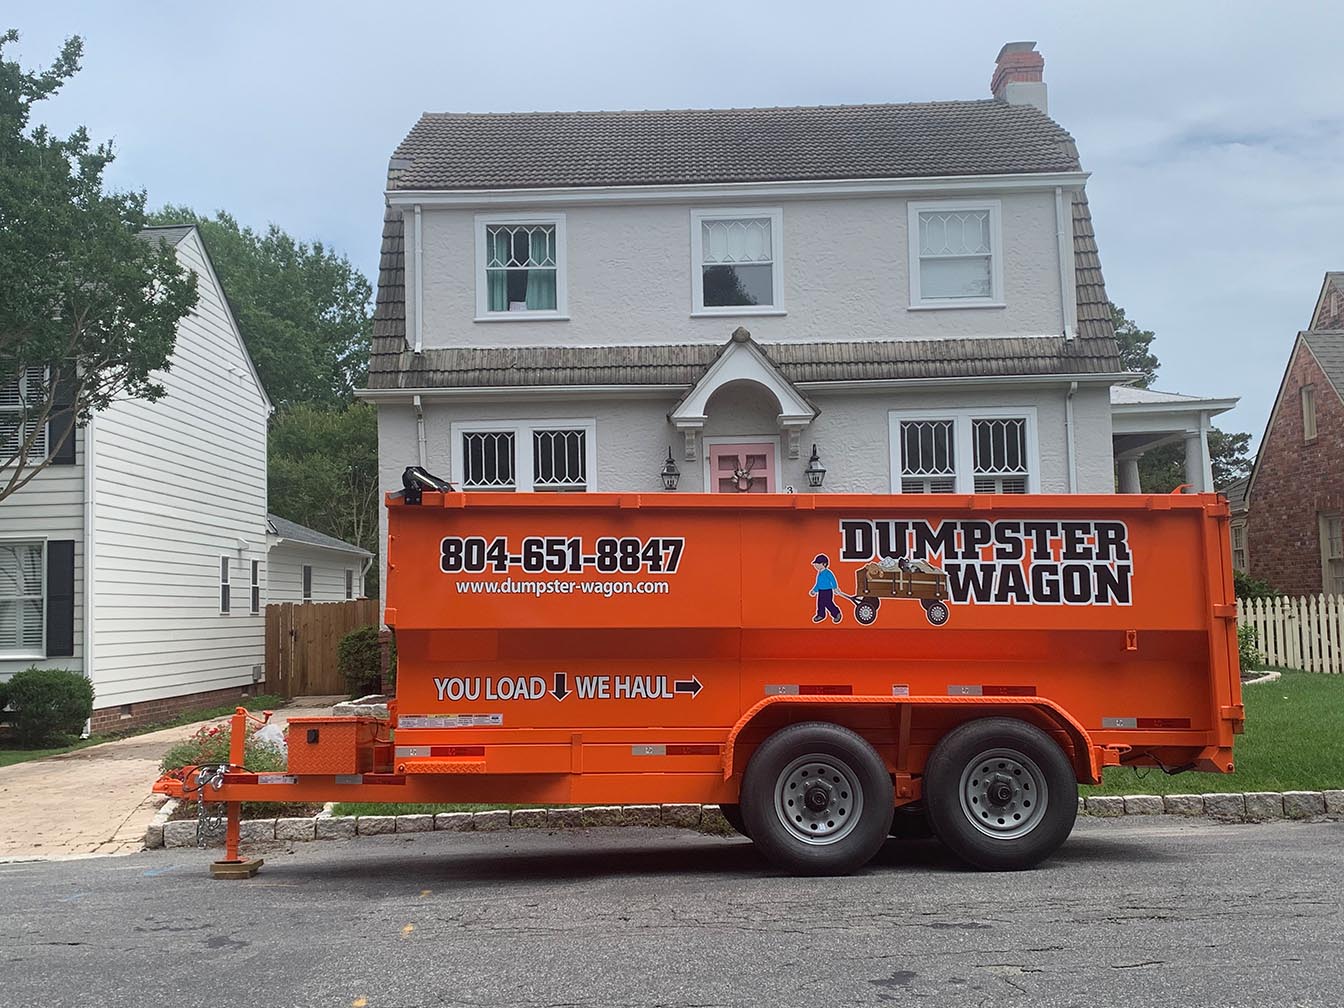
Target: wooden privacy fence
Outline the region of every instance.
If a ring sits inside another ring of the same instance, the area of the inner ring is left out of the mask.
[[[1344,674],[1344,595],[1321,595],[1297,597],[1284,596],[1239,600],[1239,625],[1254,627],[1258,637],[1257,646],[1269,664],[1332,674]]]
[[[287,697],[346,694],[348,688],[338,668],[338,648],[341,638],[352,630],[381,624],[378,598],[328,603],[287,603],[271,604],[266,607],[266,670],[267,690]]]

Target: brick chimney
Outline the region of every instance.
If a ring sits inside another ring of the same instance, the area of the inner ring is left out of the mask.
[[[1036,43],[1032,41],[1006,43],[999,52],[991,85],[991,92],[995,98],[1011,104],[1030,104],[1048,114],[1046,86],[1043,80],[1044,58],[1035,49]]]

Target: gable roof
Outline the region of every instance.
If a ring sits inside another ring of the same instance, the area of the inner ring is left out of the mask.
[[[419,190],[501,189],[891,178],[1078,171],[1078,156],[1072,137],[1038,108],[990,99],[973,101],[773,108],[542,112],[495,114],[425,113],[395,150],[388,188]]]
[[[365,557],[372,557],[371,553],[363,548],[311,529],[273,514],[267,514],[268,530],[282,540],[355,554]]]
[[[1338,308],[1334,295],[1338,295],[1339,301],[1344,301],[1344,271],[1325,272],[1321,289],[1316,302],[1308,329],[1313,330],[1328,329],[1326,330],[1344,329],[1344,308]]]
[[[1308,347],[1337,393],[1344,397],[1344,331],[1305,331],[1299,334],[1300,338]]]
[[[273,411],[274,407],[264,386],[237,322],[237,316],[228,295],[216,271],[204,238],[195,224],[155,225],[147,226],[137,233],[137,237],[151,244],[160,245],[167,244],[175,249],[189,235],[195,233],[207,271],[224,304],[229,327],[237,339],[238,345],[253,380],[268,413]]]

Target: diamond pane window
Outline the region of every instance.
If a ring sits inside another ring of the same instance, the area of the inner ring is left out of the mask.
[[[45,565],[44,546],[42,542],[28,542],[0,541],[0,654],[42,654],[45,641]]]
[[[901,473],[901,491],[907,493],[952,493],[955,488],[955,428],[953,420],[935,420],[931,421],[901,421],[900,428]]]
[[[0,381],[0,464],[7,462],[19,452],[36,426],[31,417],[41,413],[45,399],[45,371],[41,368],[28,368],[16,378]],[[47,456],[47,429],[45,425],[37,429],[29,450],[30,460],[39,460]]]
[[[976,493],[1026,493],[1029,476],[1026,422],[1025,418],[972,419],[972,433],[974,488]]]
[[[465,489],[511,491],[516,489],[515,462],[515,434],[511,431],[499,432],[469,432],[463,434],[462,455],[462,484]]]
[[[511,223],[487,225],[485,229],[485,264],[487,295],[488,312],[557,311],[557,291],[558,259],[557,228],[554,223]]]
[[[918,292],[921,301],[986,300],[994,298],[994,220],[989,207],[921,211],[917,213]]]
[[[587,489],[587,471],[586,430],[539,430],[533,432],[533,453],[534,457],[533,488],[539,491],[583,491]]]

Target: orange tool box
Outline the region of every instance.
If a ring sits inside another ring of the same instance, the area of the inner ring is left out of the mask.
[[[799,873],[849,872],[867,862],[886,839],[897,806],[920,810],[940,838],[968,863],[987,868],[1029,867],[1059,848],[1074,825],[1077,782],[1095,782],[1108,764],[1228,772],[1242,718],[1226,503],[1215,495],[1125,496],[507,494],[443,492],[408,483],[408,493],[389,495],[386,622],[396,632],[398,666],[394,745],[373,750],[366,726],[351,739],[324,720],[310,748],[303,728],[291,728],[290,775],[280,787],[231,768],[210,797],[231,803],[247,800],[562,803],[714,803],[775,864]],[[181,794],[183,782],[164,781],[159,790]]]
[[[383,741],[387,741],[388,725],[385,721],[368,717],[313,717],[292,719],[287,722],[288,771],[293,774],[312,775],[353,775],[374,772],[375,748],[381,733]]]

